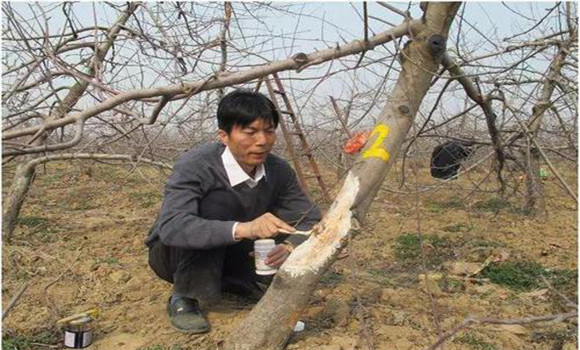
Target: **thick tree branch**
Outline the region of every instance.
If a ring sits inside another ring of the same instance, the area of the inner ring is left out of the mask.
[[[505,162],[505,156],[501,144],[499,132],[496,125],[496,115],[493,110],[492,105],[492,100],[488,97],[484,97],[469,77],[468,78],[456,62],[446,53],[443,58],[442,64],[463,87],[468,97],[479,105],[484,113],[488,130],[495,153],[497,161],[496,170],[497,178],[501,185],[501,191],[502,193],[505,186],[502,176],[502,172]]]
[[[357,40],[340,47],[318,51],[309,54],[299,53],[288,59],[277,61],[251,69],[216,77],[207,83],[206,80],[194,82],[147,89],[141,89],[124,92],[109,99],[82,112],[66,116],[61,119],[49,122],[41,126],[37,126],[9,132],[3,134],[3,140],[15,138],[33,134],[42,128],[48,131],[70,124],[82,119],[84,120],[129,101],[152,97],[157,97],[162,95],[173,96],[180,95],[184,97],[189,95],[194,91],[201,92],[251,81],[270,74],[291,69],[303,69],[310,66],[321,64],[325,62],[372,49],[377,46],[387,43],[408,33],[415,33],[423,27],[420,20],[410,20],[375,36],[369,38],[368,42]]]

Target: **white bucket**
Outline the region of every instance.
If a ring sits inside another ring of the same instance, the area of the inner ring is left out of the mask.
[[[276,246],[274,239],[261,239],[254,242],[254,249],[255,257],[256,273],[259,275],[271,275],[276,273],[277,269],[271,267],[265,264],[265,261],[269,252]]]

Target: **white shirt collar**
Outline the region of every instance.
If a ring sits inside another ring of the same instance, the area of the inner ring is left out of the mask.
[[[264,164],[257,165],[256,171],[253,178],[246,173],[235,159],[229,148],[227,145],[221,157],[231,186],[233,187],[237,185],[245,182],[249,187],[253,188],[257,186],[262,177],[266,177],[266,174]]]

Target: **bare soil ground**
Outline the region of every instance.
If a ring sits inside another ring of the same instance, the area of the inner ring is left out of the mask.
[[[475,178],[464,177],[432,191],[412,195],[381,190],[369,213],[367,225],[351,244],[349,257],[334,264],[323,278],[302,317],[307,329],[291,337],[288,349],[424,349],[437,340],[439,332],[450,330],[467,316],[502,318],[517,318],[567,312],[566,302],[538,279],[538,274],[545,274],[557,290],[573,300],[577,299],[577,208],[573,200],[552,180],[545,180],[548,200],[548,216],[543,218],[528,216],[520,210],[521,196],[500,200],[495,193],[469,192]],[[167,174],[148,168],[140,168],[131,173],[120,167],[101,164],[51,163],[39,172],[22,212],[19,225],[10,243],[4,243],[2,249],[3,307],[27,280],[31,285],[3,323],[3,349],[36,349],[61,348],[62,338],[55,325],[56,319],[99,306],[102,314],[94,324],[95,342],[89,349],[216,349],[230,329],[248,313],[252,305],[233,296],[224,296],[223,303],[208,312],[214,330],[206,335],[184,335],[171,329],[165,314],[166,301],[170,294],[170,285],[157,278],[147,266],[147,250],[143,241],[158,211]],[[497,350],[502,349],[577,349],[577,321],[503,326],[497,325],[473,326],[458,333],[445,344],[445,349]],[[490,257],[500,260],[470,279],[461,275],[461,270],[482,264]],[[436,184],[423,169],[419,176],[423,184]],[[565,176],[569,183],[576,184],[576,171],[572,170]],[[4,169],[4,191],[12,170]],[[491,180],[482,184],[481,191],[494,186]],[[397,183],[387,181],[387,188],[397,188]]]

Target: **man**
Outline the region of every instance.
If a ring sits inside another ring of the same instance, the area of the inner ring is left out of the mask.
[[[253,239],[275,238],[278,244],[269,254],[265,264],[276,269],[286,260],[294,246],[304,241],[304,237],[297,235],[279,235],[279,230],[309,230],[320,218],[320,213],[301,189],[294,172],[287,162],[270,153],[276,138],[275,131],[279,121],[279,115],[271,101],[262,94],[243,90],[237,90],[223,97],[219,104],[217,114],[220,144],[209,144],[186,152],[177,161],[165,189],[165,195],[161,210],[146,242],[149,249],[149,265],[159,277],[173,284],[173,293],[168,302],[167,311],[172,325],[182,332],[197,333],[209,331],[210,327],[199,306],[216,301],[224,290],[258,299],[264,292],[250,254],[253,249]]]

